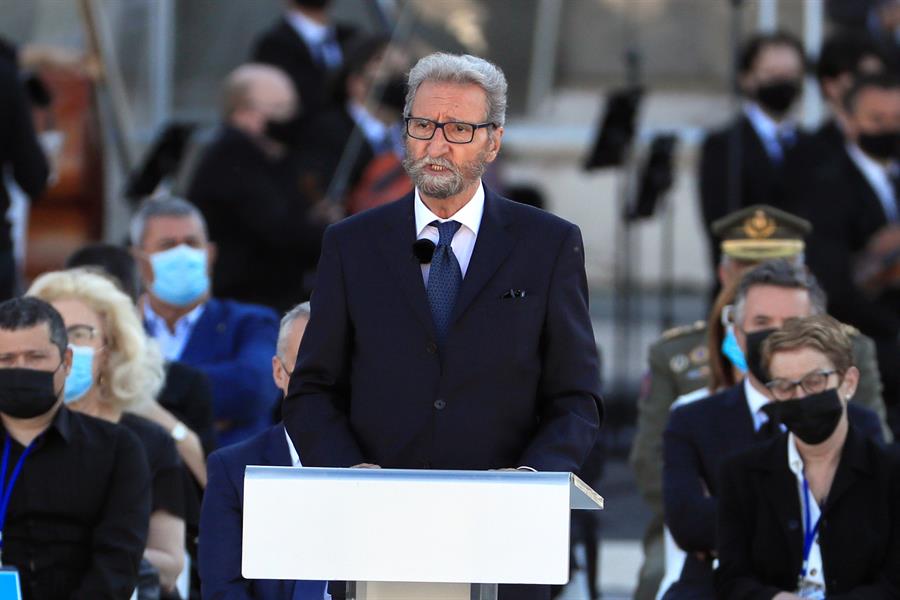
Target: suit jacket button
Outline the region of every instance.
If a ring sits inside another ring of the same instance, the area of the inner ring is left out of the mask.
[[[438,348],[436,343],[432,341],[429,341],[426,345],[426,351],[430,354],[434,354],[437,352]]]
[[[434,405],[435,409],[439,410],[443,410],[446,406],[446,402],[442,399],[439,399],[434,402]]]

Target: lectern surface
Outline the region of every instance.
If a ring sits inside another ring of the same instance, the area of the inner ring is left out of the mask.
[[[243,575],[248,578],[418,582],[563,584],[568,578],[569,509],[571,505],[602,507],[602,498],[577,487],[571,474],[498,471],[464,471],[333,469],[250,466],[246,471],[244,502]]]

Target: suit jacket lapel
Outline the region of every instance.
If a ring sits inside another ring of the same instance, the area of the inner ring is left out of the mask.
[[[800,566],[802,559],[803,526],[801,521],[802,515],[796,479],[787,464],[787,434],[782,434],[770,442],[764,463],[761,467],[760,491],[768,498],[771,508],[777,516],[778,524],[785,537],[792,565]]]
[[[824,509],[828,511],[838,502],[842,495],[856,484],[860,473],[869,473],[869,464],[865,450],[865,442],[861,435],[851,427],[848,432],[840,460],[832,485],[827,497]]]
[[[188,339],[178,359],[190,364],[195,362],[202,357],[207,357],[210,349],[215,347],[214,335],[219,325],[220,306],[217,300],[210,298],[205,304],[203,312],[191,331]]]
[[[426,328],[431,336],[435,337],[434,325],[427,299],[420,264],[412,253],[412,246],[416,239],[414,208],[414,195],[411,193],[391,205],[391,212],[386,216],[384,229],[374,233],[378,246],[390,271],[402,289],[403,295],[411,305],[416,315]]]
[[[508,216],[504,213],[500,197],[485,188],[485,206],[475,246],[454,307],[451,325],[460,317],[510,253],[515,243],[515,238],[509,231]]]

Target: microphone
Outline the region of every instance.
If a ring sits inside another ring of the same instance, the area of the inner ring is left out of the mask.
[[[413,254],[420,264],[430,264],[436,247],[435,243],[426,238],[415,241],[412,246]]]

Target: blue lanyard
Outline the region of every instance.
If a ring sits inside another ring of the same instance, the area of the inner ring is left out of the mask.
[[[813,544],[816,538],[819,525],[822,517],[821,512],[814,525],[811,522],[811,501],[808,483],[804,475],[803,483],[804,501],[804,521],[805,525],[804,534],[803,561],[799,579],[802,581],[806,576],[808,567],[809,558]]]
[[[35,444],[37,438],[26,447],[17,462],[10,477],[8,484],[5,484],[11,446],[10,436],[7,435],[4,446],[2,461],[2,468],[0,468],[0,549],[2,549],[3,541],[2,533],[13,488],[25,461]]]

